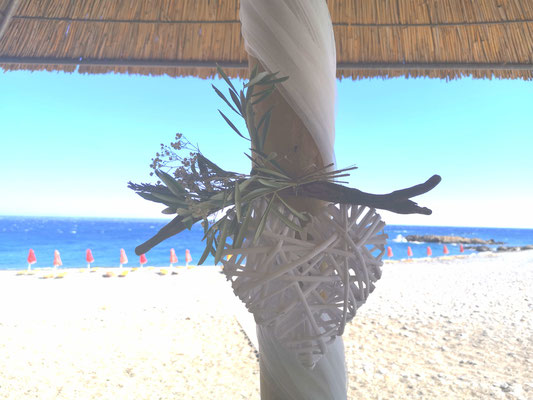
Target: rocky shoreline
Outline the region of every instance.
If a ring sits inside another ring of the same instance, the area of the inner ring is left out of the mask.
[[[529,250],[533,250],[533,245],[527,245],[523,246],[500,246],[496,248],[495,249],[487,246],[465,246],[465,249],[476,250],[474,251],[482,252],[486,252],[491,251],[500,253],[501,252],[512,252]]]
[[[499,242],[492,239],[486,240],[478,238],[469,238],[457,236],[422,235],[408,235],[404,238],[409,242],[437,243],[448,244],[465,244],[464,248],[470,250],[481,252],[495,252],[499,253],[508,252],[514,252],[528,250],[533,250],[533,245],[515,246],[506,246],[490,247],[488,246],[503,245],[505,242]]]
[[[504,242],[498,242],[493,239],[486,240],[478,238],[469,238],[457,236],[449,236],[427,235],[407,235],[405,240],[412,242],[439,243],[447,244],[448,243],[466,244],[487,245],[491,245],[504,244]]]

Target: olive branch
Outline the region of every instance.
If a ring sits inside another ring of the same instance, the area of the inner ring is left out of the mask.
[[[156,184],[136,184],[129,182],[128,186],[144,199],[165,204],[164,214],[178,214],[153,237],[136,248],[136,254],[143,254],[164,240],[201,221],[204,229],[205,249],[198,264],[202,264],[210,253],[218,264],[226,248],[239,248],[242,244],[254,212],[253,203],[260,199],[265,200],[267,205],[260,219],[254,237],[254,242],[258,241],[271,214],[275,214],[284,224],[297,231],[309,221],[310,216],[293,208],[283,197],[289,195],[313,198],[335,203],[359,204],[405,214],[412,213],[431,214],[431,210],[419,206],[409,198],[428,192],[441,181],[440,176],[434,175],[425,183],[384,195],[375,195],[334,183],[340,178],[348,176],[348,172],[357,167],[351,167],[332,171],[332,164],[296,178],[289,176],[277,161],[277,153],[267,154],[263,151],[273,109],[268,109],[257,122],[253,106],[267,98],[275,89],[275,85],[284,81],[288,77],[277,77],[277,73],[257,72],[257,67],[252,71],[250,79],[241,90],[237,90],[222,69],[218,67],[218,72],[228,86],[229,98],[213,85],[214,90],[230,109],[245,121],[248,137],[243,134],[222,111],[218,110],[222,117],[237,135],[251,142],[250,154],[244,154],[252,161],[252,169],[249,175],[224,170],[207,158],[181,134],[176,134],[176,141],[169,146],[161,145],[161,153],[157,153],[151,165],[160,181]],[[208,217],[224,210],[225,214],[217,221],[211,222]],[[277,209],[282,203],[294,218],[288,217]],[[183,157],[177,151],[189,151],[189,157]],[[293,222],[295,217],[300,223]]]

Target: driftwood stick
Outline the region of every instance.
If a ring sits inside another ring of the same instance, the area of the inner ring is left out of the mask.
[[[295,195],[300,196],[310,197],[334,203],[347,204],[356,204],[390,211],[401,214],[410,214],[415,213],[429,215],[433,212],[425,207],[420,207],[409,198],[426,193],[434,188],[441,180],[440,175],[434,175],[424,183],[408,188],[381,195],[366,193],[354,188],[347,187],[330,182],[323,181],[310,183],[299,186],[293,190]]]
[[[135,248],[135,253],[138,255],[144,254],[163,241],[181,232],[188,227],[182,223],[183,217],[178,215],[162,228],[160,230],[158,233],[148,240]],[[194,219],[194,223],[198,222],[201,218]]]
[[[284,193],[295,195],[298,197],[308,197],[333,203],[342,204],[354,204],[367,206],[373,208],[382,209],[401,214],[420,214],[429,215],[433,212],[425,207],[421,207],[409,198],[415,197],[428,192],[440,183],[441,179],[440,175],[434,175],[425,182],[408,188],[395,191],[388,194],[376,195],[330,182],[324,181],[308,183],[291,189],[287,189]],[[182,222],[183,218],[181,216],[177,216],[166,225],[154,236],[136,248],[134,252],[138,255],[144,254],[163,241],[183,231],[187,226]],[[195,218],[194,223],[198,222],[202,218]]]

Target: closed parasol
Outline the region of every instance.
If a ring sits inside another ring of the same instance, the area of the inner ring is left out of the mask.
[[[173,267],[173,264],[178,263],[178,259],[176,254],[174,248],[171,248],[170,251],[170,267]]]
[[[186,266],[188,266],[191,261],[192,263],[192,257],[189,249],[186,249],[185,252],[185,256]]]
[[[143,267],[147,262],[147,258],[145,254],[141,254],[139,258],[139,262],[141,267]]]
[[[27,259],[28,265],[28,272],[31,268],[31,264],[32,265],[37,262],[37,260],[33,249],[30,249],[28,255]]]
[[[86,256],[87,268],[90,269],[91,263],[95,262],[94,261],[94,257],[93,257],[91,249],[87,249],[86,252]]]
[[[124,264],[126,264],[128,263],[128,259],[125,251],[122,247],[120,250],[120,268],[122,268]]]
[[[53,265],[55,269],[60,266],[62,266],[62,263],[59,251],[58,250],[54,250],[54,254]]]

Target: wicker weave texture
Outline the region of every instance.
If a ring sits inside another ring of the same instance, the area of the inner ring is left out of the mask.
[[[228,259],[224,261],[223,271],[231,282],[235,293],[253,314],[257,324],[273,329],[274,334],[287,349],[295,352],[301,364],[311,369],[328,350],[328,345],[343,333],[345,324],[354,318],[358,308],[363,305],[374,288],[374,284],[381,276],[381,268],[387,235],[383,233],[384,223],[376,212],[363,206],[333,205],[326,206],[299,232],[284,223],[275,215],[271,215],[259,240],[254,243],[255,232],[267,203],[263,201],[256,209],[254,220],[250,225],[249,235],[245,239],[242,248],[227,250]],[[292,214],[280,206],[278,212],[291,220]]]

